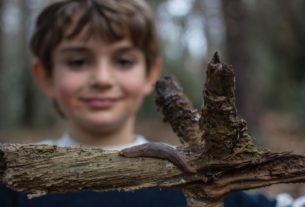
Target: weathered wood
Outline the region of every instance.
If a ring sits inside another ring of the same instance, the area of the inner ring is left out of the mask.
[[[164,121],[167,121],[171,124],[172,128],[179,138],[182,144],[188,144],[194,145],[199,144],[201,140],[202,132],[199,127],[200,114],[197,109],[195,109],[192,103],[184,93],[182,88],[175,79],[174,77],[170,76],[166,76],[163,80],[157,81],[156,86],[156,92],[157,94],[156,99],[156,103],[164,115]]]
[[[146,187],[171,187],[175,185],[182,185],[191,179],[189,176],[183,175],[179,169],[169,162],[164,160],[148,158],[130,159],[119,156],[117,152],[107,152],[99,148],[59,148],[55,146],[47,145],[19,145],[11,144],[1,145],[1,151],[5,153],[4,158],[6,165],[6,169],[2,181],[10,187],[18,191],[23,191],[35,194],[70,192],[85,190],[104,191],[117,189],[122,190],[133,190]]]
[[[117,189],[127,191],[133,190],[146,187],[167,188],[185,188],[188,186],[200,186],[200,192],[203,192],[207,200],[216,201],[224,196],[231,191],[261,187],[277,183],[305,182],[305,156],[289,154],[275,154],[267,153],[263,155],[261,161],[256,161],[243,163],[217,162],[206,162],[200,169],[198,174],[192,175],[186,175],[168,161],[150,158],[140,158],[130,159],[119,156],[117,152],[107,152],[97,148],[60,148],[55,146],[45,145],[28,145],[2,144],[0,149],[4,154],[4,159],[6,167],[2,180],[8,186],[18,191],[23,191],[38,195],[48,193],[74,192],[83,190],[106,191]]]
[[[261,187],[279,183],[288,183],[305,182],[305,156],[288,153],[272,153],[267,150],[256,149],[251,137],[247,132],[246,122],[237,116],[235,102],[235,79],[232,67],[222,63],[217,52],[208,66],[207,75],[207,80],[204,91],[204,105],[199,113],[183,93],[182,87],[171,77],[167,77],[156,84],[157,100],[158,107],[162,110],[166,120],[170,122],[174,130],[181,139],[182,145],[177,148],[179,154],[193,167],[198,171],[194,174],[186,174],[167,160],[151,158],[129,158],[123,157],[117,152],[85,147],[75,148],[61,148],[49,145],[0,144],[0,178],[3,183],[14,190],[27,192],[35,196],[51,193],[73,192],[85,190],[102,191],[116,190],[129,191],[142,188],[177,188],[183,190],[188,199],[188,205],[193,207],[202,206],[215,207],[222,206],[222,200],[229,192]],[[161,157],[166,158],[166,152]]]
[[[247,129],[246,122],[238,117],[235,102],[235,78],[232,66],[225,65],[220,60],[219,54],[216,52],[214,56],[208,65],[207,70],[207,79],[203,93],[204,99],[204,104],[201,111],[202,115],[200,122],[200,126],[204,132],[203,136],[206,141],[206,149],[209,155],[219,159],[228,156],[234,156],[238,154],[243,157],[249,155],[251,156],[256,155],[257,151],[253,143],[251,138],[247,133]]]

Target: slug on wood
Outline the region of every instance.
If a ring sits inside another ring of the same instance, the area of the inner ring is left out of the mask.
[[[119,154],[122,156],[131,158],[138,157],[149,157],[154,158],[165,159],[171,162],[182,170],[186,173],[190,173],[192,174],[197,172],[197,170],[188,164],[185,160],[178,152],[176,149],[168,145],[160,143],[154,142],[151,142],[140,145],[139,145],[121,150]]]

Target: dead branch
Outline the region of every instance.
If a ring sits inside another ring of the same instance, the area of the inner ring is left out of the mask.
[[[191,174],[186,174],[167,160],[151,158],[128,158],[120,156],[117,152],[103,150],[99,148],[82,147],[78,148],[63,148],[47,145],[40,145],[0,144],[0,176],[2,183],[15,190],[26,192],[37,196],[49,193],[55,193],[72,192],[86,190],[101,191],[118,190],[129,191],[142,188],[177,188],[183,190],[187,197],[189,206],[205,206],[214,207],[222,206],[222,200],[229,192],[261,187],[279,183],[288,183],[305,182],[305,156],[288,153],[272,153],[266,150],[257,149],[253,143],[251,137],[247,132],[246,122],[238,117],[235,102],[235,79],[232,67],[222,63],[217,52],[207,67],[207,79],[203,93],[204,103],[199,113],[192,105],[175,79],[169,76],[159,81],[156,85],[157,98],[156,102],[159,108],[163,112],[165,120],[169,121],[173,129],[183,144],[177,148],[178,152],[192,167],[196,168],[197,173]]]

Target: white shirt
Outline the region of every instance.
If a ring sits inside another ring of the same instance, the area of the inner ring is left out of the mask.
[[[65,133],[61,138],[54,140],[51,139],[45,140],[39,143],[40,144],[48,144],[55,145],[59,147],[79,147],[82,145],[75,140],[67,133]],[[103,149],[108,150],[121,150],[125,148],[131,147],[137,145],[143,144],[149,142],[141,135],[135,135],[135,137],[132,143],[123,145],[118,145],[110,147],[103,147]]]

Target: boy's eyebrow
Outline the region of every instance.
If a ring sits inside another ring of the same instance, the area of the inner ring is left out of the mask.
[[[114,52],[119,53],[131,52],[139,50],[135,47],[133,46],[122,46],[124,47],[119,47],[114,49]]]
[[[60,53],[75,52],[87,52],[90,50],[85,47],[77,46],[72,46],[70,47],[65,47],[60,49],[59,51]]]
[[[60,49],[59,48],[59,53],[78,52],[88,52],[91,50],[85,47],[79,46],[71,46],[69,47],[64,47]],[[132,46],[123,46],[121,47],[113,48],[113,51],[111,52],[118,53],[131,52],[139,50],[136,47]]]

